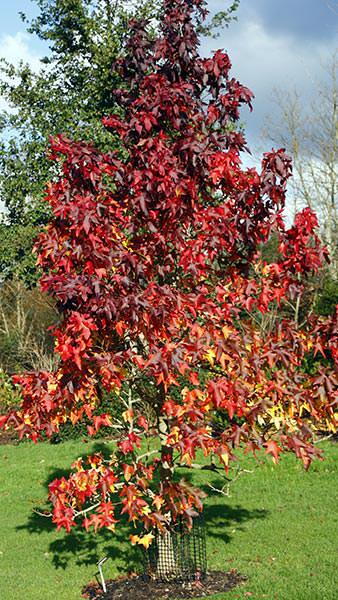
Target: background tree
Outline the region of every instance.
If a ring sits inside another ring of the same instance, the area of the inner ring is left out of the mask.
[[[0,370],[12,374],[22,370],[47,369],[53,368],[55,361],[53,350],[54,341],[47,329],[59,319],[54,303],[36,288],[27,290],[22,281],[18,280],[12,280],[5,283],[2,287],[0,297]]]
[[[113,528],[125,518],[139,529],[130,541],[148,547],[157,532],[165,534],[179,517],[189,526],[202,507],[200,491],[178,477],[180,467],[201,468],[197,462],[200,449],[211,460],[208,469],[229,472],[239,446],[252,453],[263,450],[276,461],[282,451],[293,451],[307,468],[319,451],[313,444],[313,431],[324,422],[334,429],[337,383],[332,367],[337,359],[337,319],[309,319],[301,325],[296,320],[276,320],[268,330],[257,324],[256,316],[278,308],[299,292],[299,277],[320,269],[326,254],[316,234],[317,218],[308,207],[296,216],[294,225],[286,230],[282,216],[291,161],[282,149],[263,155],[261,171],[242,168],[240,156],[247,146],[243,134],[234,130],[243,104],[251,105],[252,93],[230,75],[231,63],[226,53],[217,50],[210,59],[199,57],[196,28],[207,14],[203,0],[164,0],[159,32],[155,38],[147,20],[131,20],[129,38],[114,67],[124,85],[113,92],[119,109],[103,121],[112,136],[111,153],[59,136],[52,143],[52,157],[59,166],[60,176],[50,183],[47,198],[54,216],[38,242],[42,289],[53,297],[64,318],[54,330],[57,365],[53,371],[31,372],[14,379],[21,385],[23,400],[20,410],[1,417],[0,423],[36,440],[43,435],[51,436],[68,419],[74,424],[85,416],[91,421],[90,434],[99,431],[101,426],[109,426],[119,434],[109,459],[99,454],[75,462],[71,476],[53,481],[49,486],[54,522],[69,531],[79,518],[85,528]],[[105,414],[98,414],[103,392],[119,393],[126,406],[121,418],[114,422],[113,407]],[[260,247],[274,235],[278,238],[279,260],[269,264],[261,258]],[[212,420],[222,409],[228,418],[222,429],[213,429]],[[321,356],[309,374],[301,368],[308,355]],[[144,416],[145,401],[154,415],[152,423]],[[143,397],[143,379],[147,379],[147,397]],[[115,139],[122,140],[117,150]]]
[[[61,132],[76,140],[91,140],[102,149],[110,146],[110,137],[102,126],[101,117],[111,113],[115,106],[111,90],[119,85],[120,79],[117,73],[112,74],[111,66],[123,47],[128,29],[128,20],[133,16],[151,16],[154,31],[161,11],[161,1],[139,0],[126,3],[120,0],[33,0],[39,8],[39,15],[30,21],[22,14],[23,21],[27,23],[28,31],[47,43],[49,52],[41,61],[41,70],[35,73],[28,64],[20,64],[18,68],[2,60],[0,91],[12,111],[3,111],[0,117],[2,136],[0,151],[0,197],[6,208],[6,219],[0,226],[0,270],[3,278],[10,277],[14,274],[30,285],[36,281],[35,259],[31,252],[33,241],[41,226],[48,221],[49,213],[45,203],[41,202],[46,184],[56,173],[55,166],[45,155],[49,137]],[[204,29],[204,33],[211,34],[218,27],[229,23],[239,3],[235,1],[230,4],[228,10],[217,13]],[[10,247],[10,254],[1,249]]]
[[[337,76],[338,54],[334,53],[325,69],[325,77],[317,83],[315,100],[309,104],[298,89],[287,93],[283,90],[276,90],[274,96],[279,113],[274,121],[269,120],[265,136],[278,145],[282,145],[290,151],[293,157],[294,175],[291,185],[293,200],[293,213],[301,206],[308,206],[316,211],[320,225],[320,236],[329,249],[331,263],[329,267],[331,277],[338,281],[338,186],[337,182],[338,146],[338,85]]]

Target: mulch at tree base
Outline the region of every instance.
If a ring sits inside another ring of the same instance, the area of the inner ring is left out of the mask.
[[[216,593],[225,592],[246,581],[246,577],[240,574],[234,569],[227,573],[218,571],[208,573],[206,578],[202,581],[197,581],[183,584],[176,582],[172,582],[162,583],[151,580],[146,580],[141,576],[122,577],[117,580],[106,580],[107,592],[103,594],[102,587],[97,583],[90,583],[82,590],[82,597],[92,600],[182,600],[192,598],[202,598]]]

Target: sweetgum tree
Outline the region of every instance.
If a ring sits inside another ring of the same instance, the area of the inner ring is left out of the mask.
[[[59,136],[51,142],[51,159],[58,162],[61,176],[50,184],[46,197],[54,216],[37,245],[42,289],[54,297],[64,318],[54,332],[58,366],[54,372],[33,372],[15,378],[22,388],[23,401],[21,409],[2,418],[3,427],[14,426],[22,435],[37,440],[43,435],[51,436],[67,419],[75,423],[85,416],[91,420],[90,433],[97,432],[101,426],[110,426],[118,438],[109,460],[98,454],[76,461],[70,476],[53,481],[49,487],[55,525],[69,530],[78,522],[86,527],[114,529],[125,518],[138,528],[131,542],[148,546],[156,530],[164,532],[179,516],[189,523],[202,506],[200,492],[178,476],[180,466],[198,467],[196,455],[200,449],[210,460],[210,469],[230,470],[239,446],[252,453],[262,450],[277,461],[281,451],[293,451],[306,467],[319,452],[312,442],[313,430],[324,423],[334,428],[337,387],[333,365],[337,365],[337,318],[325,321],[307,319],[302,326],[293,319],[275,319],[265,326],[264,316],[274,307],[283,315],[283,307],[297,295],[307,275],[319,269],[327,255],[316,234],[317,219],[309,207],[298,214],[290,230],[284,227],[283,211],[287,181],[291,173],[291,161],[282,149],[264,154],[260,171],[242,168],[240,155],[246,148],[245,138],[235,127],[241,105],[251,105],[253,94],[230,75],[231,64],[228,55],[219,49],[211,58],[200,58],[196,30],[206,15],[204,0],[163,0],[163,16],[157,40],[147,35],[148,22],[135,20],[130,23],[130,36],[124,55],[114,66],[126,87],[113,91],[120,110],[103,120],[113,139],[121,139],[122,150],[104,154],[92,146]],[[120,395],[126,405],[120,424],[109,413],[97,415],[103,392]],[[261,258],[261,250],[273,235],[278,241],[278,260],[268,263]],[[309,355],[317,357],[310,375],[301,368]],[[214,415],[226,415],[223,428],[213,426]]]

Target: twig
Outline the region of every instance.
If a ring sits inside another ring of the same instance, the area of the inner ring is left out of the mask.
[[[44,517],[49,518],[53,516],[52,513],[45,513],[38,511],[40,510],[34,509],[33,508],[33,512],[39,515],[40,516]]]
[[[314,444],[317,444],[330,439],[332,438],[334,434],[332,434],[334,433],[330,434],[324,437],[314,441]]]
[[[159,452],[158,450],[151,450],[153,451],[149,451],[145,453],[144,454],[137,457],[136,462],[138,462],[143,458],[145,458],[149,456]]]
[[[78,512],[76,511],[74,514],[75,517],[77,517],[93,510],[99,506],[100,506],[101,502],[97,502],[97,503],[83,510]]]
[[[182,464],[176,466],[179,468],[184,468],[202,470],[219,471],[223,472],[224,471],[223,467],[219,467],[213,463],[209,465],[202,465],[195,463],[190,464],[192,465],[188,465]]]
[[[208,486],[210,489],[225,496],[229,497],[230,493],[229,484],[225,484],[221,489],[217,488],[216,488],[211,484],[209,482]],[[227,489],[225,492],[224,489],[227,488]]]
[[[208,483],[208,487],[214,491],[228,497],[230,496],[230,486],[244,473],[248,473],[252,474],[253,472],[252,470],[242,469],[240,469],[233,479],[228,481],[227,477],[228,483],[224,484],[221,489],[214,487],[212,484]]]

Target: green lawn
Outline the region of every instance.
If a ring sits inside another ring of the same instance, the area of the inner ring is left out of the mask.
[[[209,498],[205,512],[207,527],[209,568],[229,570],[235,568],[249,577],[244,586],[214,597],[219,599],[318,600],[336,600],[338,596],[337,554],[338,538],[338,470],[337,466],[338,444],[327,442],[322,445],[326,453],[326,460],[313,465],[307,474],[292,456],[288,456],[276,467],[269,461],[256,466],[252,459],[245,459],[245,467],[254,471],[244,475],[232,486],[230,499],[214,495]],[[46,484],[79,455],[90,451],[93,446],[101,446],[98,442],[86,445],[72,441],[56,446],[45,443],[38,445],[0,446],[0,513],[1,525],[0,548],[0,599],[5,600],[80,600],[80,588],[95,575],[97,559],[108,554],[113,558],[106,565],[105,571],[107,578],[137,567],[137,559],[134,548],[123,542],[127,533],[92,536],[81,531],[68,535],[63,532],[56,532],[48,520],[33,514],[32,507],[44,504]],[[204,471],[194,474],[194,482],[202,486],[209,482],[217,484],[217,476]]]

